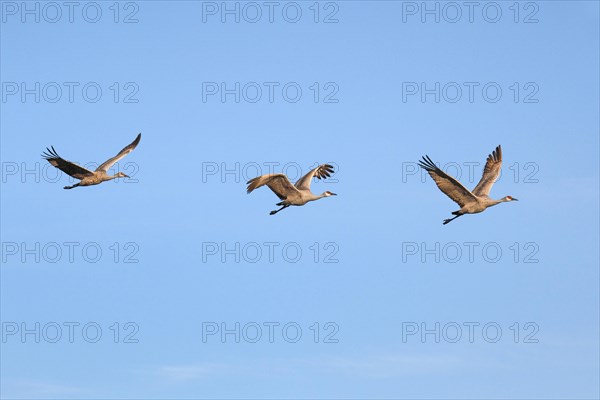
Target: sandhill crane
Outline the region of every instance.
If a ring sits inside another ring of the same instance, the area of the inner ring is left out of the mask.
[[[276,206],[282,206],[281,208],[270,212],[271,216],[282,210],[290,206],[301,206],[311,201],[317,200],[322,198],[337,195],[327,190],[321,195],[314,195],[310,190],[312,178],[324,179],[328,177],[334,172],[332,165],[324,164],[313,169],[297,181],[295,185],[290,182],[286,175],[282,174],[267,174],[254,178],[247,182],[247,194],[258,188],[266,184],[282,201]]]
[[[122,177],[130,177],[122,172],[112,175],[108,175],[107,171],[118,161],[134,150],[140,141],[141,137],[141,132],[133,142],[124,148],[114,157],[109,159],[99,166],[95,171],[91,171],[79,165],[61,158],[54,149],[53,146],[41,155],[52,165],[69,175],[81,181],[71,186],[65,186],[64,189],[71,189],[80,186],[87,186],[96,185],[106,181]]]
[[[438,168],[428,156],[423,157],[423,161],[419,161],[419,165],[428,172],[437,185],[439,189],[443,192],[462,208],[451,213],[456,217],[442,221],[444,225],[464,214],[471,214],[483,212],[486,208],[505,202],[516,201],[519,200],[510,196],[506,196],[498,200],[491,199],[489,196],[490,189],[499,176],[502,163],[502,155],[500,144],[488,157],[483,172],[483,176],[472,192],[467,189],[455,179],[448,175]]]

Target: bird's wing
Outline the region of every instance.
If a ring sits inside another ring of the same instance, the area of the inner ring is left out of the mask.
[[[491,188],[499,176],[502,164],[502,157],[501,146],[499,145],[488,157],[484,168],[482,177],[480,181],[477,185],[473,190],[473,194],[477,196],[485,196],[489,195]]]
[[[47,148],[47,151],[42,154],[42,157],[48,161],[52,165],[59,169],[65,173],[77,179],[82,179],[88,176],[92,176],[94,173],[83,167],[79,165],[72,162],[66,160],[60,157],[51,145],[51,149]]]
[[[472,201],[476,201],[476,197],[458,181],[438,168],[428,156],[424,156],[422,161],[419,161],[419,165],[428,172],[440,190],[462,207],[466,204]]]
[[[267,185],[281,200],[285,200],[291,193],[298,192],[297,188],[294,186],[284,174],[267,174],[252,179],[248,181],[247,194],[258,188],[262,186]]]
[[[118,161],[134,150],[140,141],[141,137],[141,132],[133,142],[124,148],[114,157],[109,159],[99,166],[95,171],[104,171],[106,172]]]
[[[310,186],[312,181],[312,178],[315,177],[319,179],[324,179],[330,177],[331,174],[334,173],[333,166],[326,164],[322,164],[315,168],[310,171],[295,183],[295,187],[300,190],[310,190]]]

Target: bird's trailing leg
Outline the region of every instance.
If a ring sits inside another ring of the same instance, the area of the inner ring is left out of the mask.
[[[81,183],[76,183],[78,184],[75,184],[71,186],[65,186],[64,189],[71,189],[79,186],[80,184]]]
[[[444,225],[447,224],[453,220],[459,217],[464,214],[459,214],[459,211],[458,211],[451,213],[455,215],[456,216],[450,219],[445,219],[443,222]]]
[[[290,206],[288,205],[283,205],[280,209],[276,210],[270,212],[270,215],[274,215],[280,211]],[[279,205],[282,203],[277,204]]]

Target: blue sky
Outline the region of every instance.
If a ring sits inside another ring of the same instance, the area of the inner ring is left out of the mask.
[[[598,205],[599,13],[598,2],[481,2],[471,11],[461,3],[426,3],[429,10],[439,7],[439,21],[422,10],[422,2],[362,1],[277,3],[271,11],[265,3],[226,3],[241,15],[223,13],[223,2],[161,1],[77,3],[71,11],[67,7],[27,1],[28,15],[21,2],[1,1],[1,151],[2,164],[1,373],[3,398],[375,398],[599,398]],[[441,225],[457,207],[414,167],[424,153],[472,188],[478,181],[485,158],[500,143],[504,151],[503,175],[492,190],[492,197],[514,196],[520,200]],[[335,181],[313,181],[313,192],[332,191],[340,195],[269,216],[279,199],[265,187],[247,196],[244,181],[270,169],[295,175],[325,161],[336,165]],[[142,132],[142,142],[118,167],[133,178],[69,191],[61,189],[73,181],[46,165],[39,155],[50,144],[64,157],[82,164],[105,161]]]

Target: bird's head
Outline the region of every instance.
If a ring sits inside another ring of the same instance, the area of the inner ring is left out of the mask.
[[[116,178],[129,178],[129,176],[122,172],[118,172],[116,175]]]
[[[323,194],[324,197],[335,196],[336,196],[338,195],[329,191],[325,191]]]
[[[519,200],[510,196],[507,196],[502,199],[506,202],[514,201],[518,201]]]

